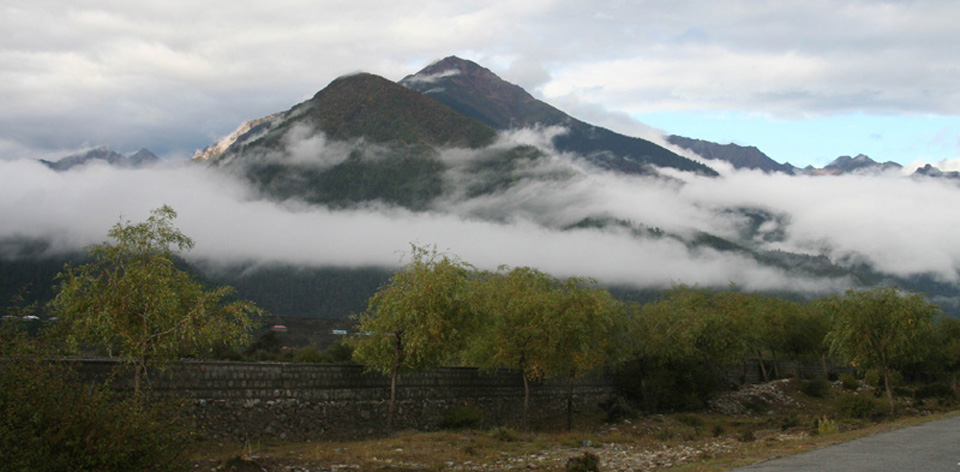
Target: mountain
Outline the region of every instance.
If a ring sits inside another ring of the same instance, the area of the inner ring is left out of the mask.
[[[140,167],[154,164],[159,162],[159,158],[147,149],[143,148],[130,156],[126,156],[113,150],[106,146],[101,146],[86,152],[70,155],[55,161],[50,161],[42,160],[40,161],[52,169],[59,171],[65,171],[75,167],[89,164],[93,162],[102,162],[113,166],[122,167]]]
[[[900,164],[890,161],[884,163],[880,163],[862,154],[853,157],[847,156],[841,156],[822,168],[813,170],[813,175],[837,175],[855,173],[873,173],[882,172],[890,170],[898,170],[902,168]]]
[[[913,175],[916,176],[921,176],[937,178],[960,179],[960,171],[944,171],[928,163],[923,167],[917,168]]]
[[[643,174],[653,172],[651,166],[671,168],[714,176],[716,172],[704,164],[685,158],[649,141],[616,133],[610,130],[583,122],[535,98],[523,89],[502,79],[491,71],[471,61],[450,56],[402,79],[400,84],[424,94],[467,116],[481,121],[498,130],[505,130],[528,127],[563,126],[567,132],[555,137],[553,143],[557,150],[581,155],[591,162],[602,167],[626,173]]]
[[[246,123],[230,136],[216,145],[198,153],[193,159],[240,172],[266,194],[279,199],[295,198],[306,202],[341,207],[372,201],[380,201],[417,210],[423,210],[444,191],[441,174],[447,169],[437,156],[444,148],[478,149],[494,143],[496,131],[487,125],[460,114],[438,102],[381,77],[365,73],[338,78],[310,99],[286,111]]]
[[[731,164],[737,169],[750,169],[761,170],[768,173],[779,172],[790,174],[794,174],[794,168],[787,164],[780,164],[769,157],[754,146],[747,147],[734,144],[722,144],[675,135],[671,135],[667,138],[670,143],[689,150],[706,159],[726,161]]]

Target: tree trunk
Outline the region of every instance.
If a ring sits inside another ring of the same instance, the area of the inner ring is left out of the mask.
[[[523,381],[524,393],[523,412],[522,421],[524,430],[529,429],[529,407],[530,389],[529,380],[525,372],[522,373]]]
[[[403,343],[402,345],[403,331],[395,333],[395,360],[391,375],[390,398],[388,409],[387,422],[388,428],[393,429],[393,420],[396,407],[396,391],[398,378],[400,369],[403,363]]]
[[[388,404],[387,424],[388,428],[393,429],[393,419],[395,410],[396,402],[396,390],[398,374],[398,369],[395,368],[391,374],[390,395],[389,406]]]
[[[780,379],[781,377],[779,370],[779,363],[776,355],[776,351],[775,350],[771,350],[772,357],[773,363],[774,375],[775,379]]]
[[[573,394],[574,374],[570,373],[568,378],[567,399],[567,431],[568,433],[572,431],[573,413]]]
[[[830,373],[828,368],[827,357],[826,353],[823,353],[821,357],[822,365],[824,376],[825,378],[829,379],[830,375],[829,376]]]
[[[889,369],[885,353],[882,353],[881,357],[883,365],[883,378],[887,396],[889,402],[890,408],[890,412],[891,416],[895,414],[895,405],[893,397],[889,379],[890,375]]]
[[[757,353],[760,367],[762,375],[764,382],[769,382],[769,379],[767,371],[765,366],[764,361],[762,354],[762,351],[758,350],[757,349]]]

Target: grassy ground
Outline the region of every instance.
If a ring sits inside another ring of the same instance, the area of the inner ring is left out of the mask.
[[[600,417],[580,417],[573,432],[563,432],[561,424],[540,426],[534,431],[519,431],[508,428],[430,432],[403,431],[385,438],[345,442],[231,444],[225,443],[198,443],[193,454],[198,470],[277,471],[358,471],[527,470],[562,471],[570,458],[590,453],[600,457],[600,470],[648,470],[717,471],[779,457],[955,414],[952,404],[929,400],[922,404],[902,400],[897,417],[882,414],[883,402],[874,398],[869,389],[854,393],[834,384],[823,399],[800,393],[796,380],[758,388],[756,396],[738,394],[732,401],[746,408],[740,415],[709,412],[642,416],[612,424],[603,422]],[[850,418],[850,396],[862,397],[874,409],[864,418]]]

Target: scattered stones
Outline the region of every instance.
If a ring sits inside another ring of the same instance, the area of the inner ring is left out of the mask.
[[[752,413],[757,414],[757,407],[763,407],[764,412],[768,410],[767,406],[799,406],[798,402],[786,394],[785,390],[793,380],[783,379],[761,384],[743,386],[738,390],[721,395],[709,402],[710,408],[716,412],[728,415],[746,415]]]

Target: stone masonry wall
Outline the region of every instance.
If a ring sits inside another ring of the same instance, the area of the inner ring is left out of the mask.
[[[389,401],[389,377],[374,373],[365,373],[362,366],[276,363],[197,362],[185,361],[171,369],[151,375],[151,390],[160,396],[184,398],[203,438],[246,441],[275,439],[301,440],[362,437],[380,434],[386,430],[385,420]],[[522,417],[523,392],[522,379],[518,373],[510,371],[483,373],[474,368],[444,367],[424,372],[402,375],[398,384],[395,426],[400,429],[432,430],[440,427],[445,413],[455,407],[469,406],[481,412],[487,425],[517,425]],[[566,409],[567,382],[560,378],[533,385],[531,393],[531,420],[541,421],[564,416]],[[600,375],[579,380],[574,385],[575,407],[579,410],[595,408],[597,404],[616,392],[612,378]],[[105,379],[117,365],[111,360],[76,360],[78,370],[88,379]],[[121,377],[113,382],[122,389],[129,384],[129,377]]]

